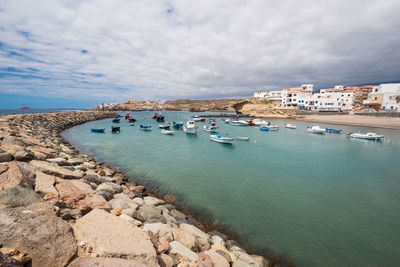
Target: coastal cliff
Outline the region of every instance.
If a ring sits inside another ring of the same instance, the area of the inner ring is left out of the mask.
[[[114,117],[114,112],[68,112],[56,113],[0,116],[0,266],[73,266],[189,266],[277,266],[260,256],[249,254],[234,241],[218,231],[206,232],[188,216],[177,210],[174,204],[178,199],[172,195],[165,195],[162,200],[148,193],[145,186],[136,184],[123,173],[94,159],[88,155],[79,153],[59,134],[66,129],[90,121]]]
[[[243,101],[243,99],[221,99],[219,100],[178,100],[166,101],[163,106],[163,109],[168,110],[187,110],[195,112],[212,111],[234,111],[233,105]]]

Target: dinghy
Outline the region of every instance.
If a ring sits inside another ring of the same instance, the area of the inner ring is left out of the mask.
[[[324,134],[326,133],[326,129],[324,128],[320,128],[319,126],[315,126],[309,127],[311,126],[307,126],[307,132],[318,134]]]
[[[243,141],[249,141],[250,139],[250,137],[237,137],[236,140]]]
[[[329,133],[342,133],[343,131],[344,130],[336,129],[325,128],[326,132]]]
[[[165,129],[162,129],[161,132],[162,134],[167,135],[173,135],[176,133],[174,131]]]
[[[227,137],[218,135],[210,135],[210,139],[213,141],[225,144],[233,144],[234,138]]]
[[[245,121],[241,120],[234,120],[230,122],[230,125],[235,126],[246,126],[249,124]]]
[[[164,124],[165,125],[160,124],[160,125],[157,126],[161,129],[164,129],[169,130],[171,126],[172,125]]]
[[[217,128],[216,126],[212,126],[204,125],[203,128],[204,131],[208,132],[215,133],[217,132]]]
[[[152,131],[151,126],[144,125],[140,125],[140,130],[145,131],[151,131],[151,129]]]
[[[120,123],[120,118],[116,117],[111,121],[114,123]]]
[[[298,128],[297,127],[295,124],[291,124],[287,123],[289,124],[285,124],[285,128],[294,129]]]
[[[105,133],[105,129],[91,129],[91,132],[100,133]]]

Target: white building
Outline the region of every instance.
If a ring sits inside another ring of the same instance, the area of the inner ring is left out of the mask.
[[[348,111],[353,109],[355,96],[353,92],[330,92],[325,91],[318,93],[314,94],[306,98],[304,102],[304,109],[315,111],[330,111],[335,112]]]
[[[314,88],[313,84],[305,84],[298,88],[294,88],[284,89],[282,92],[282,107],[296,107],[303,108],[306,99],[312,96],[313,88]]]
[[[282,91],[257,91],[259,92],[254,92],[254,97],[256,98],[269,100],[276,101],[280,101],[282,98]]]
[[[400,112],[400,83],[394,83],[390,84],[381,84],[373,88],[371,93],[368,95],[368,99],[363,101],[363,105],[368,108],[373,109],[377,111],[394,112]]]

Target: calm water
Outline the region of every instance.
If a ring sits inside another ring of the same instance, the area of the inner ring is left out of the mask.
[[[9,115],[22,114],[41,113],[61,112],[80,111],[75,109],[56,108],[47,108],[45,109],[0,109],[0,115]]]
[[[131,127],[123,118],[120,123],[122,134],[110,134],[111,120],[93,122],[67,130],[64,135],[69,141],[89,153],[123,168],[140,179],[158,185],[163,191],[176,194],[192,207],[209,212],[219,222],[238,232],[245,241],[260,249],[267,248],[279,255],[286,255],[299,266],[400,266],[400,131],[326,125],[349,132],[357,130],[378,132],[386,135],[386,141],[381,143],[369,141],[349,139],[343,134],[314,135],[305,132],[307,122],[296,122],[297,130],[283,128],[286,120],[271,120],[281,128],[276,132],[262,132],[256,127],[241,127],[226,125],[217,120],[222,134],[251,137],[251,142],[238,141],[232,146],[216,143],[209,140],[209,134],[200,130],[197,137],[187,136],[181,131],[177,131],[175,136],[161,135],[156,122],[150,118],[152,114],[148,112],[134,113],[139,123]],[[188,112],[165,112],[166,121],[185,121],[194,114]],[[153,132],[144,132],[139,130],[140,123],[153,124]],[[90,133],[90,128],[107,128],[107,134]]]

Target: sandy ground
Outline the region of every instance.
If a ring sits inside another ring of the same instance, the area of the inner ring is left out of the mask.
[[[307,115],[296,118],[296,120],[305,121],[325,123],[329,123],[342,125],[363,126],[374,127],[395,129],[400,130],[400,118],[382,117],[369,116],[347,115]]]

